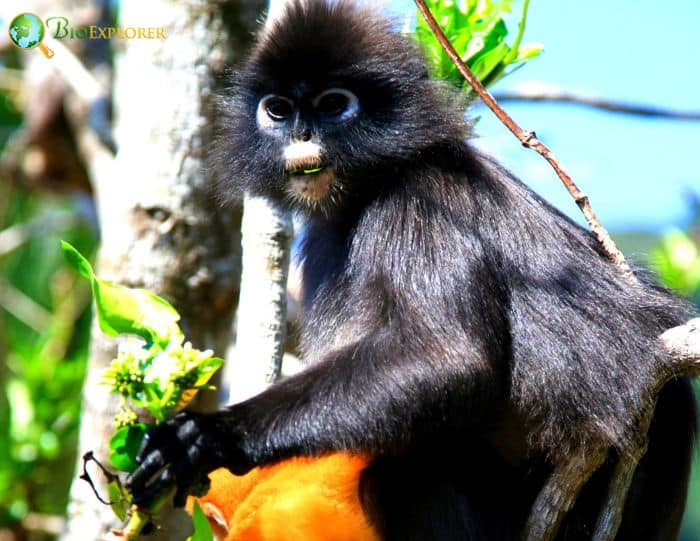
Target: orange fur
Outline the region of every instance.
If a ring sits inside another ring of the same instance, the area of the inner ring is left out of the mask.
[[[206,496],[196,499],[212,525],[219,541],[378,541],[378,536],[365,517],[360,504],[358,492],[359,477],[367,462],[364,458],[346,454],[334,454],[318,458],[294,458],[272,466],[254,469],[245,476],[235,476],[223,468],[210,473],[211,488]],[[190,499],[187,507],[191,510],[194,499]]]

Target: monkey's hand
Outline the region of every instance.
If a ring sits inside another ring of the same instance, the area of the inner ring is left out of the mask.
[[[149,506],[157,497],[175,486],[174,506],[179,507],[184,505],[190,488],[204,480],[208,473],[220,467],[226,467],[236,474],[243,474],[253,467],[241,448],[242,432],[236,430],[235,423],[231,421],[233,412],[225,410],[209,414],[199,414],[188,412],[181,412],[171,419],[152,429],[146,435],[136,458],[139,467],[126,478],[126,487],[133,496],[133,502],[139,506]]]

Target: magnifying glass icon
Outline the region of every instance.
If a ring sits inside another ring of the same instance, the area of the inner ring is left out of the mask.
[[[12,19],[8,29],[8,33],[11,40],[16,46],[22,49],[32,49],[38,47],[46,58],[52,58],[55,52],[42,43],[45,33],[45,28],[44,24],[40,18],[34,14],[30,13],[21,13]]]

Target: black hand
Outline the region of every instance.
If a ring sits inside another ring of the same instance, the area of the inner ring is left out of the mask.
[[[228,430],[222,434],[220,424],[216,422],[219,414],[198,414],[187,412],[181,412],[176,416],[148,432],[137,455],[138,468],[127,477],[126,484],[137,505],[147,506],[157,497],[172,486],[176,487],[174,502],[175,506],[183,506],[190,487],[200,481],[211,471],[219,467],[226,466],[238,473],[242,473],[253,467],[245,459],[239,447],[240,436],[233,430]]]

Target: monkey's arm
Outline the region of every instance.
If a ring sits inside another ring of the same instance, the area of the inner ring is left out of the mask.
[[[384,331],[329,354],[322,362],[245,402],[211,414],[182,413],[150,432],[138,457],[140,466],[126,481],[137,503],[146,503],[166,485],[177,485],[176,504],[183,504],[188,488],[215,468],[225,467],[240,475],[253,467],[297,455],[317,455],[336,450],[343,450],[374,454],[395,451],[439,433],[441,428],[436,420],[448,421],[450,417],[469,415],[464,407],[466,392],[465,364],[468,360],[441,362],[433,357],[419,356],[404,345],[412,340],[397,332]]]

